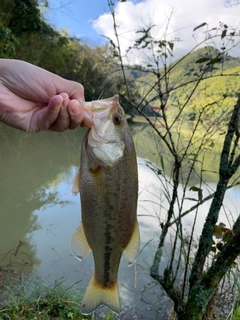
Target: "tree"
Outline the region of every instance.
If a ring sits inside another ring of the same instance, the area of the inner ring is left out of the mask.
[[[56,31],[45,19],[42,11],[37,0],[12,0],[14,1],[3,0],[0,4],[0,58],[7,58],[20,59],[39,66],[68,79],[82,83],[85,88],[85,96],[86,100],[95,100],[101,97],[108,97],[114,95],[116,91],[123,89],[122,73],[116,62],[117,58],[112,53],[112,49],[108,44],[93,49],[84,44],[80,44],[80,39],[72,38],[65,30]],[[48,8],[47,2],[42,2],[43,7]],[[129,107],[129,104],[125,103],[125,108]]]
[[[46,59],[46,52],[57,47],[59,49],[63,44],[67,42],[68,37],[62,35],[51,27],[45,20],[39,8],[37,0],[30,0],[10,1],[3,0],[0,5],[0,25],[5,36],[0,41],[2,48],[0,52],[0,57],[20,59],[42,66],[41,60]]]
[[[138,103],[133,103],[131,93],[127,90],[123,97],[146,119],[155,132],[157,143],[164,143],[167,150],[167,155],[160,154],[162,169],[154,169],[165,190],[170,190],[166,196],[168,204],[165,220],[161,222],[162,231],[150,271],[151,276],[160,284],[174,304],[174,309],[179,319],[191,320],[212,319],[217,291],[222,280],[229,272],[240,252],[240,217],[238,216],[230,227],[220,225],[218,219],[226,190],[240,183],[239,174],[240,157],[238,153],[240,100],[238,95],[239,83],[233,94],[222,85],[222,91],[215,91],[215,96],[207,88],[223,77],[231,78],[240,76],[240,68],[224,70],[224,66],[229,63],[229,54],[233,47],[239,46],[239,30],[233,30],[224,23],[220,23],[219,27],[207,31],[205,39],[180,59],[170,64],[169,59],[173,54],[175,43],[167,39],[165,31],[161,39],[157,39],[152,36],[153,25],[146,26],[138,31],[139,37],[129,50],[135,50],[143,57],[144,71],[149,75],[139,78],[138,82],[143,81],[138,87],[141,91]],[[202,187],[205,183],[204,168],[204,163],[207,152],[214,147],[214,137],[224,134],[223,146],[219,163],[217,189],[205,197]],[[123,62],[115,11],[114,2],[109,0],[108,4],[112,15],[116,41],[110,40],[114,48],[118,53],[119,59],[127,89],[130,85],[126,75],[126,67]],[[202,204],[211,199],[211,205],[197,245],[198,249],[194,251],[194,232],[198,213]],[[172,237],[172,249],[167,266],[162,271],[163,250],[170,233]],[[194,215],[194,222],[187,241],[183,229],[183,218],[190,213]],[[151,103],[158,107],[160,117],[148,117],[144,111]],[[183,142],[180,129],[185,123],[190,120],[191,129],[187,141]],[[205,45],[201,52],[195,50],[211,40],[213,44],[215,39],[221,39],[222,47],[218,50]],[[187,192],[189,188],[196,196],[190,199],[196,203],[188,210],[183,209],[187,198]],[[194,173],[200,181],[197,185],[191,185],[191,177]],[[194,28],[193,32],[200,32],[208,23],[203,23]],[[172,163],[170,172],[165,172],[164,161]],[[222,239],[216,244],[213,239],[217,233]],[[171,116],[165,110],[171,105]],[[180,66],[186,62],[185,71]],[[196,54],[195,60],[187,61]]]

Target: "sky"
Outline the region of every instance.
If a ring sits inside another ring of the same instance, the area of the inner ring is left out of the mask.
[[[75,36],[81,39],[81,42],[85,42],[92,46],[101,45],[107,41],[101,35],[97,33],[93,27],[92,22],[100,17],[103,13],[109,12],[108,8],[108,4],[107,0],[49,0],[49,10],[46,16],[48,20],[52,25],[58,29],[67,29],[71,36]]]
[[[174,41],[175,50],[174,55],[176,59],[179,58],[193,47],[197,43],[201,42],[209,31],[214,27],[219,27],[220,22],[227,24],[229,29],[234,28],[240,29],[240,5],[230,5],[238,0],[134,0],[124,2],[115,1],[115,12],[121,46],[124,53],[139,35],[136,31],[151,24],[155,26],[152,30],[152,36],[158,39],[163,39],[166,34],[168,40]],[[47,14],[47,19],[57,29],[67,29],[71,36],[75,36],[80,38],[80,42],[85,43],[91,46],[102,45],[107,41],[102,35],[110,38],[115,41],[112,18],[109,9],[107,0],[49,0],[49,4],[50,8]],[[137,56],[134,52],[128,57],[129,63],[140,63],[145,58]],[[209,45],[223,46],[232,45],[224,38],[222,42],[214,43],[208,42]],[[233,49],[232,55],[240,56],[240,49]],[[193,32],[194,28],[204,22],[207,24],[202,28],[200,28]]]

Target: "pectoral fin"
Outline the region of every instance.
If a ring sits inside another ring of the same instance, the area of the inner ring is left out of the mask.
[[[82,223],[82,221],[79,226],[76,230],[71,239],[70,244],[70,249],[72,253],[77,259],[81,260],[85,258],[91,250],[91,249],[88,244],[84,231]]]
[[[75,196],[79,193],[80,189],[80,169],[79,169],[74,179],[72,189],[72,194]]]
[[[132,235],[130,240],[128,244],[125,248],[124,250],[124,254],[129,266],[133,264],[136,260],[138,255],[140,243],[140,237],[138,223],[137,219],[136,219]]]

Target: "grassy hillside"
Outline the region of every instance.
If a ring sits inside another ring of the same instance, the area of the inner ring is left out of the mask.
[[[164,69],[160,70],[162,80],[160,82],[163,96],[168,97],[166,107],[172,110],[171,113],[177,112],[182,105],[186,102],[190,95],[191,95],[187,108],[185,108],[183,114],[191,115],[201,109],[207,104],[212,104],[212,108],[208,110],[208,116],[212,116],[217,114],[227,106],[231,107],[234,103],[237,95],[240,91],[240,58],[232,57],[222,53],[218,50],[212,47],[204,47],[193,52],[183,59],[175,61],[171,65],[167,67],[167,77]],[[156,84],[158,79],[154,73],[149,73],[136,79],[136,83],[140,97],[144,97],[151,88]],[[160,106],[160,97],[157,85],[146,98],[150,105],[155,107]],[[204,69],[204,74],[192,96],[191,94],[200,78]],[[167,79],[168,85],[166,86],[166,81]]]

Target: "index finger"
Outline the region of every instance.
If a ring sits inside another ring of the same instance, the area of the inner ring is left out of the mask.
[[[84,103],[85,102],[84,93],[84,88],[80,83],[73,81],[60,78],[62,80],[58,87],[59,93],[64,92],[68,93],[70,99],[75,99],[79,101],[80,103]]]
[[[74,129],[79,126],[86,127],[92,127],[92,113],[84,109],[81,105],[77,100],[71,100],[68,105],[68,111],[70,115],[70,122],[69,129]]]

